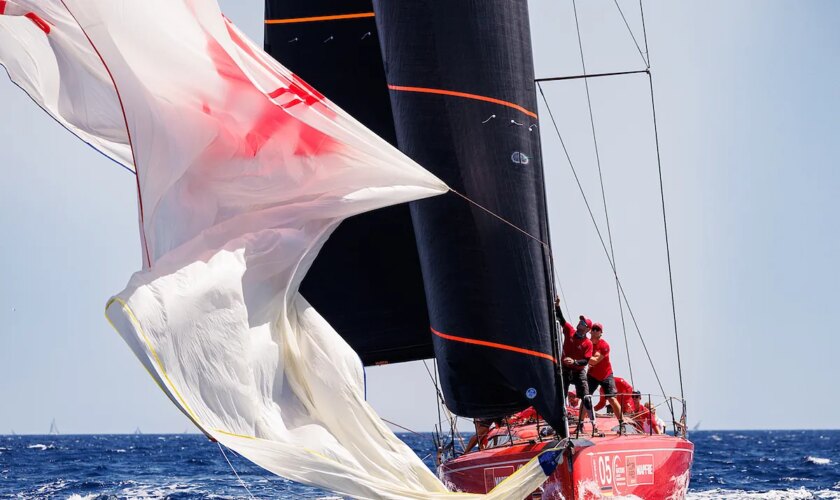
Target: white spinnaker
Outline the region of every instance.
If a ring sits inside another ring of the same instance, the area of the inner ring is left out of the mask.
[[[256,47],[223,18],[214,1],[130,0],[16,0],[5,2],[0,21],[0,59],[14,80],[47,111],[79,137],[137,173],[144,266],[108,304],[106,314],[167,396],[205,432],[264,468],[288,478],[360,498],[433,498],[451,495],[429,469],[388,429],[364,400],[361,365],[356,354],[298,292],[299,284],[323,243],[343,219],[365,211],[447,192],[446,185],[340,110]],[[547,477],[535,459],[487,495],[496,498],[523,498]]]

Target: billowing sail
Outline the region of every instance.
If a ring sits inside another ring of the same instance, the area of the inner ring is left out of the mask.
[[[408,206],[404,204],[356,216],[343,222],[323,248],[303,282],[301,292],[354,349],[366,365],[432,358],[433,350],[426,304],[415,239]],[[395,145],[395,135],[371,0],[310,0],[303,2],[266,0],[265,50],[382,138]]]
[[[360,124],[246,38],[222,16],[214,2],[195,0],[12,0],[0,2],[0,61],[19,85],[74,133],[118,161],[126,146],[136,173],[144,266],[107,305],[106,315],[162,390],[202,431],[264,468],[291,479],[359,498],[443,498],[451,495],[421,460],[386,427],[364,400],[361,362],[353,350],[298,292],[301,281],[329,235],[345,218],[381,207],[445,193],[448,186]],[[521,498],[536,488],[555,468],[560,451],[552,449],[524,466],[490,493],[489,498]],[[77,87],[91,81],[101,99],[94,99]]]
[[[560,426],[563,409],[555,399],[555,343],[552,335],[551,284],[547,249],[548,233],[527,4],[526,0],[485,0],[478,2],[448,2],[436,0],[392,1],[374,0],[375,17],[381,39],[399,149],[453,187],[503,220],[453,194],[412,204],[411,211],[419,251],[434,342],[446,403],[456,414],[475,417],[505,416],[533,403],[554,426]]]

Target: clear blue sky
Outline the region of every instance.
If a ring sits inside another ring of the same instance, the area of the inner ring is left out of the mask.
[[[692,423],[702,419],[704,428],[837,428],[839,407],[836,387],[837,313],[840,243],[838,227],[840,96],[840,38],[835,34],[840,4],[828,1],[659,2],[647,1],[646,18],[656,94],[686,392]],[[0,80],[0,386],[0,433],[46,432],[53,417],[63,432],[131,432],[137,425],[147,432],[181,432],[190,425],[162,394],[103,317],[104,302],[140,267],[134,178],[77,140],[34,106],[4,75]],[[618,269],[668,394],[678,393],[647,82],[643,75],[591,81],[591,89]],[[540,109],[555,256],[570,308],[604,321],[618,373],[628,374],[613,279],[544,108]],[[382,416],[416,429],[429,429],[437,421],[432,390],[421,363],[368,369],[369,397]],[[578,2],[588,72],[637,69],[643,63],[611,0]],[[532,26],[537,76],[577,75],[581,71],[570,1],[531,1]],[[548,83],[544,88],[597,217],[604,220],[582,82]],[[222,10],[251,36],[261,41],[262,2],[236,2],[222,1]],[[655,382],[634,330],[628,330],[636,386],[654,392]],[[638,37],[638,4],[624,0],[620,3]]]

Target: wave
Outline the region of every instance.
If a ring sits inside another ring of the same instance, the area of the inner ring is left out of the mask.
[[[189,497],[193,495],[201,497],[205,496],[207,492],[203,491],[201,487],[195,484],[175,483],[162,485],[158,484],[139,483],[132,481],[132,486],[126,487],[117,493],[117,496],[121,498],[155,498],[184,497]]]
[[[52,444],[47,445],[38,443],[39,444],[33,444],[26,447],[29,449],[38,449],[43,451],[49,449],[53,449],[56,447]]]
[[[772,490],[760,492],[750,492],[741,490],[714,489],[697,492],[690,491],[685,499],[694,500],[716,499],[729,500],[800,500],[823,499],[840,499],[840,491],[826,489],[820,490],[809,490],[805,488],[796,489]]]
[[[803,459],[807,462],[818,465],[829,465],[832,463],[830,459],[826,458],[816,457],[812,456],[808,456]]]
[[[62,479],[57,479],[57,480],[41,485],[35,489],[34,494],[34,498],[39,498],[52,497],[56,494],[60,492],[68,487],[68,482]]]

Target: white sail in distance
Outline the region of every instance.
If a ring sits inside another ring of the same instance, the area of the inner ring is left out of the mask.
[[[294,480],[359,498],[442,498],[452,495],[422,461],[390,431],[365,401],[362,367],[357,355],[297,291],[320,247],[343,219],[373,209],[442,194],[447,186],[323,97],[252,43],[224,18],[214,1],[130,0],[13,0],[0,3],[0,61],[17,84],[67,129],[137,175],[143,266],[105,307],[108,318],[169,399],[205,433],[269,471]],[[541,460],[532,461],[483,498],[522,498],[539,486],[557,459],[551,451]]]

